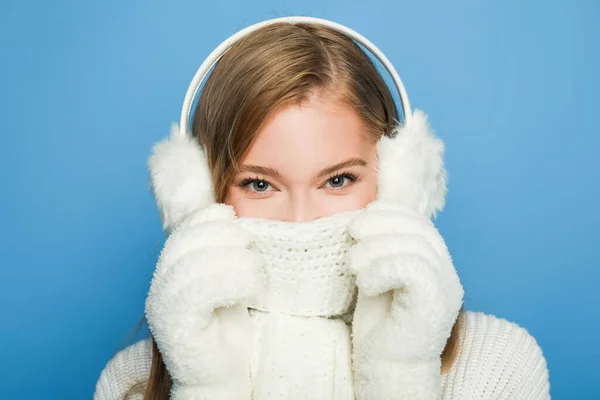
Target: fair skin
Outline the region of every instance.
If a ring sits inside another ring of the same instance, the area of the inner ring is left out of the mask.
[[[308,221],[338,213],[363,208],[375,199],[377,183],[375,142],[368,139],[366,128],[356,111],[344,104],[325,96],[314,94],[301,104],[289,106],[281,110],[265,123],[242,163],[241,170],[230,185],[224,202],[233,206],[238,217],[255,217],[294,222]]]

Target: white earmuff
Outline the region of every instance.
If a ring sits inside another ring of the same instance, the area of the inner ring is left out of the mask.
[[[241,30],[222,42],[205,60],[197,71],[186,93],[179,125],[173,123],[170,136],[155,145],[149,159],[150,185],[158,207],[164,230],[169,233],[185,216],[214,202],[211,177],[204,151],[189,132],[189,120],[193,102],[205,78],[212,68],[233,43],[262,27],[279,22],[316,24],[331,28],[346,35],[365,47],[381,62],[390,74],[399,93],[405,122],[395,127],[392,137],[382,136],[377,145],[377,153],[379,162],[377,199],[406,204],[430,218],[443,209],[447,190],[447,173],[444,167],[444,144],[432,131],[423,112],[416,110],[413,115],[405,88],[396,70],[384,54],[365,37],[343,25],[324,19],[309,17],[284,17],[263,21]]]

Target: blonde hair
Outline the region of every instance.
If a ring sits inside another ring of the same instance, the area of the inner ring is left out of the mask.
[[[367,54],[351,39],[326,27],[308,24],[279,23],[264,27],[235,43],[221,58],[206,81],[193,116],[192,132],[199,144],[205,148],[217,202],[223,202],[229,185],[237,173],[241,161],[249,150],[262,126],[269,118],[286,106],[303,103],[314,93],[346,104],[357,112],[367,129],[368,139],[374,143],[383,135],[388,135],[398,122],[398,112],[388,87]],[[154,342],[151,375],[146,385],[144,399],[149,400],[167,399],[172,384],[157,346]],[[449,370],[458,353],[463,315],[462,309],[442,354],[442,374]]]

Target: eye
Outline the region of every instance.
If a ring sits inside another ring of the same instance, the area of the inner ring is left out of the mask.
[[[330,177],[327,182],[332,189],[338,190],[344,188],[357,181],[358,177],[354,174],[349,172],[343,172]]]
[[[260,193],[268,191],[268,188],[272,186],[268,181],[256,178],[250,178],[242,181],[239,185],[243,189],[251,191]]]

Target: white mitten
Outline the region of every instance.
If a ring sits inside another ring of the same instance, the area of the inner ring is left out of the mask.
[[[350,225],[350,233],[357,242],[351,249],[351,265],[356,276],[359,293],[353,321],[353,352],[355,395],[358,400],[385,400],[389,399],[432,400],[441,398],[441,355],[461,307],[464,292],[443,239],[429,218],[408,207],[384,202],[377,200],[369,205]]]
[[[162,355],[167,369],[173,381],[171,398],[187,400],[205,399],[216,400],[231,399],[251,399],[250,366],[252,351],[252,330],[247,309],[245,304],[259,294],[263,284],[260,269],[262,261],[259,255],[249,250],[250,236],[234,223],[235,213],[231,206],[223,204],[214,204],[190,215],[177,226],[167,240],[159,258],[146,302],[146,315],[150,329]]]

